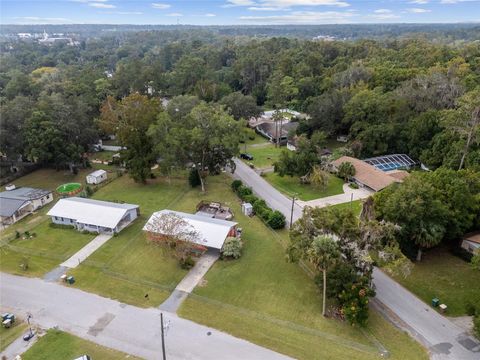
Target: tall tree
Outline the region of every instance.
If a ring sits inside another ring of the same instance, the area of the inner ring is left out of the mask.
[[[322,271],[323,275],[323,292],[322,315],[326,316],[326,305],[327,271],[333,267],[336,264],[340,257],[340,252],[336,243],[331,237],[322,235],[315,238],[312,242],[311,246],[307,252],[307,257],[317,271]]]
[[[135,181],[145,183],[147,178],[152,173],[150,169],[155,160],[154,147],[152,140],[147,134],[148,127],[153,123],[161,110],[161,106],[159,100],[154,98],[150,99],[146,96],[134,93],[118,101],[109,96],[102,106],[99,124],[103,131],[110,134],[116,134],[121,145],[127,148],[121,153],[131,176]]]
[[[234,118],[236,120],[242,119],[248,120],[252,117],[256,117],[260,115],[261,109],[256,103],[255,99],[249,95],[246,96],[239,92],[235,92],[228,95],[222,98],[220,102]]]
[[[155,143],[157,152],[162,158],[162,167],[178,166],[182,167],[191,166],[198,172],[201,181],[202,191],[205,191],[205,178],[209,173],[216,174],[220,172],[222,168],[228,165],[234,170],[233,157],[238,154],[238,148],[242,133],[242,125],[225,112],[220,105],[201,103],[193,108],[189,114],[183,118],[175,121],[167,113],[162,113],[154,124],[150,127],[149,134]]]

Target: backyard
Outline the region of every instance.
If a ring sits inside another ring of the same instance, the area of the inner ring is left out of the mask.
[[[453,255],[445,248],[438,248],[426,252],[422,258],[421,262],[415,262],[411,274],[405,278],[401,276],[394,276],[395,280],[404,286],[428,304],[431,304],[432,298],[438,298],[440,301],[448,306],[447,315],[452,316],[459,316],[466,315],[466,306],[468,303],[475,304],[480,304],[480,273],[472,268],[469,263]]]
[[[267,173],[262,177],[278,190],[286,195],[291,197],[295,195],[298,199],[305,201],[313,200],[319,198],[335,195],[343,193],[343,180],[333,175],[330,175],[328,184],[325,189],[315,187],[310,184],[301,184],[299,178],[286,175],[282,177],[276,173]]]
[[[22,355],[22,360],[57,360],[74,359],[83,355],[88,355],[95,360],[111,360],[130,359],[134,360],[139,358],[105,347],[58,330],[48,330],[46,334],[40,337],[34,345]]]

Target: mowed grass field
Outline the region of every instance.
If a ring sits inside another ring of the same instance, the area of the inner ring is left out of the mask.
[[[268,173],[263,176],[268,182],[278,190],[290,197],[295,196],[301,200],[307,201],[343,193],[343,180],[333,175],[329,175],[329,182],[325,189],[318,188],[309,184],[301,184],[299,178],[286,175],[282,177],[276,173]]]
[[[242,258],[234,261],[218,261],[207,274],[203,283],[194,290],[194,295],[188,298],[179,311],[180,316],[220,329],[258,344],[300,359],[375,359],[379,357],[377,349],[362,331],[347,324],[324,318],[321,314],[321,294],[311,278],[297,265],[286,262],[284,246],[288,240],[288,231],[275,232],[269,229],[256,217],[252,218],[245,217],[240,211],[240,203],[229,189],[229,180],[219,177],[210,179],[206,198],[213,199],[221,196],[235,211],[235,219],[243,229],[244,251]],[[374,335],[391,352],[394,359],[428,359],[425,350],[406,335],[396,330],[381,317],[373,314],[367,331]],[[186,210],[190,203],[196,202],[200,197],[196,191],[187,193],[178,204],[179,210]]]
[[[448,306],[447,315],[452,316],[459,316],[466,315],[466,306],[468,303],[480,305],[480,273],[472,268],[469,263],[453,255],[445,248],[431,249],[423,254],[421,262],[415,262],[411,274],[405,278],[401,276],[394,276],[395,280],[397,281],[428,304],[431,305],[431,300],[435,297]]]
[[[207,193],[189,188],[185,178],[171,179],[161,178],[150,180],[147,185],[136,184],[126,175],[97,190],[93,197],[97,199],[123,201],[140,205],[142,216],[118,236],[114,237],[71,273],[76,277],[76,287],[127,303],[145,307],[156,307],[166,299],[173,288],[186,273],[166,250],[148,243],[141,229],[151,213],[164,208],[189,212],[194,212],[197,204],[202,200],[221,201],[231,207],[235,214],[235,219],[243,229],[243,238],[245,245],[243,257],[235,261],[218,261],[209,272],[200,286],[195,289],[195,295],[188,299],[180,309],[180,316],[220,329],[258,344],[300,359],[378,359],[378,349],[363,332],[345,323],[323,318],[321,314],[321,294],[311,278],[297,265],[286,262],[284,247],[289,238],[287,230],[275,232],[268,228],[257,218],[250,218],[241,214],[239,200],[230,188],[231,179],[225,175],[207,178]],[[368,331],[390,351],[393,359],[427,359],[423,348],[404,334],[395,329],[379,316],[372,314]]]
[[[30,230],[30,235],[36,234],[28,239],[23,232],[20,237],[9,241],[8,244],[2,244],[0,251],[0,270],[18,275],[40,277],[56,267],[92,240],[96,236],[89,234],[83,234],[73,229],[57,228],[50,227],[51,222],[47,217],[43,217],[41,222]],[[26,262],[29,267],[24,271],[19,265]]]
[[[22,359],[27,360],[58,360],[75,359],[83,355],[88,355],[95,360],[116,360],[125,359],[134,360],[140,358],[111,349],[99,345],[64,332],[55,330],[48,330],[46,334],[38,339],[34,345],[22,355]]]
[[[4,350],[15,340],[19,337],[25,332],[27,328],[27,324],[16,318],[16,321],[12,327],[8,328],[0,327],[0,353]]]
[[[287,151],[285,147],[276,147],[271,143],[266,141],[255,144],[247,145],[247,153],[253,156],[253,161],[243,160],[246,164],[253,164],[255,167],[260,169],[265,168],[271,168],[275,162],[279,159],[280,155],[283,150]],[[241,152],[244,152],[244,148],[240,146]]]

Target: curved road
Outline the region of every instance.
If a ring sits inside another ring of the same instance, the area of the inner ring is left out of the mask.
[[[380,270],[375,268],[373,280],[376,288],[376,301],[380,303],[379,307],[384,315],[388,316],[394,323],[408,332],[430,350],[432,360],[480,360],[480,342],[469,336],[455,324],[431,308]],[[262,198],[274,209],[281,211],[289,221],[290,217],[291,200],[282,194],[240,160],[236,159],[236,169],[233,177],[239,179],[252,188],[255,194]],[[294,221],[301,216],[302,210],[300,206],[296,206],[293,215]]]

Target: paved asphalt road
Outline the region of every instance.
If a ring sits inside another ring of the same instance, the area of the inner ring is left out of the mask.
[[[439,360],[480,360],[480,344],[471,337],[466,336],[461,328],[432,309],[414,295],[376,268],[373,276],[377,294],[376,298],[388,311],[383,312],[388,316],[393,313],[394,320],[400,319],[400,325],[410,332],[420,342],[429,349],[432,359]],[[291,200],[286,197],[278,191],[240,160],[236,160],[237,167],[234,176],[252,188],[255,193],[266,201],[271,207],[280,211],[289,219],[290,213]],[[297,207],[294,213],[294,222],[301,214],[301,208]]]
[[[29,278],[0,273],[0,303],[2,308],[24,316],[29,311],[33,316],[33,323],[45,328],[56,326],[63,330],[99,344],[147,359],[161,359],[160,310],[153,308],[143,309],[121,303],[76,289],[34,278]],[[223,359],[228,360],[239,359],[280,360],[287,357],[227,334],[178,317],[171,313],[164,312],[164,320],[169,323],[166,340],[168,360]]]
[[[239,159],[235,159],[236,169],[233,175],[234,178],[239,179],[244,183],[251,187],[254,193],[264,199],[270,207],[283,213],[286,217],[288,223],[290,222],[290,218],[292,205],[292,200],[288,198],[273,187],[265,180],[243,162]],[[293,214],[293,221],[297,220],[302,214],[302,207],[295,203]]]

